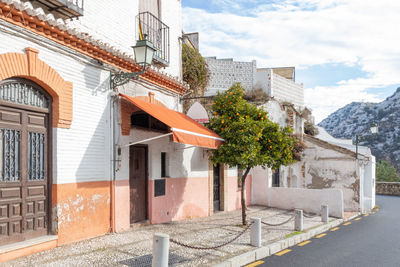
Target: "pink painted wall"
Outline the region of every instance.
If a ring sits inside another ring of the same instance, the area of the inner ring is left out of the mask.
[[[120,232],[130,228],[130,201],[129,184],[129,180],[115,180],[115,206],[114,204],[115,211],[115,231]]]
[[[227,211],[229,211],[236,210],[241,208],[241,192],[237,184],[237,178],[238,177],[234,176],[232,177],[228,177],[227,190],[227,198],[228,202],[227,207]],[[246,205],[250,205],[251,203],[251,188],[252,176],[248,174],[246,181],[245,187]]]
[[[209,215],[209,200],[208,177],[203,178],[166,178],[166,192],[165,196],[154,197],[154,180],[149,180],[149,219],[152,224],[172,221],[197,217],[204,217]]]

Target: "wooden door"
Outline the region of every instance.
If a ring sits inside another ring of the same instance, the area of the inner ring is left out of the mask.
[[[48,123],[48,114],[7,107],[0,107],[0,238],[0,245],[19,241],[47,234],[48,207],[48,182],[47,163],[48,137],[47,133]]]
[[[218,163],[213,169],[213,197],[214,203],[213,201],[214,207],[214,212],[216,211],[220,211],[220,199],[221,201],[220,194],[220,166]]]
[[[131,146],[130,149],[130,223],[134,223],[140,221],[147,220],[147,147],[143,146]]]

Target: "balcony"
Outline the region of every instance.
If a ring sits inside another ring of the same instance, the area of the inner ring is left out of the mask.
[[[170,52],[169,33],[169,27],[160,20],[150,12],[143,12],[138,15],[136,20],[137,26],[137,33],[136,40],[143,39],[144,35],[147,35],[147,40],[151,41],[155,47],[156,51],[154,57],[154,64],[161,67],[165,67],[169,65]]]
[[[30,1],[34,7],[40,7],[52,14],[56,17],[58,18],[67,19],[77,18],[83,15],[83,10],[84,0],[32,0]]]

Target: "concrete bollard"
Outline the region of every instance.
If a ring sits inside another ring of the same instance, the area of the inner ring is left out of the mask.
[[[253,224],[252,224],[251,228],[250,239],[251,245],[257,247],[261,247],[262,240],[261,237],[261,218],[250,218]]]
[[[303,231],[303,210],[296,209],[295,212],[295,231]]]
[[[322,222],[327,223],[328,221],[329,216],[329,212],[328,205],[322,205],[321,208],[321,218]]]
[[[169,253],[169,235],[165,234],[156,233],[153,237],[153,246],[152,263],[152,267],[168,267]]]

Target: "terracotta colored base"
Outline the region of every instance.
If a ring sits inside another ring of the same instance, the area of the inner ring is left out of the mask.
[[[53,240],[48,242],[47,242],[36,245],[34,245],[30,247],[23,248],[8,252],[4,253],[0,255],[0,262],[4,262],[9,261],[14,259],[32,254],[46,250],[48,250],[56,247],[57,245],[57,240]]]
[[[98,236],[108,233],[111,229],[110,206],[110,181],[101,181],[99,182],[90,182],[66,184],[56,184],[52,186],[53,225],[57,222],[56,226],[58,230],[58,245],[63,244]]]

